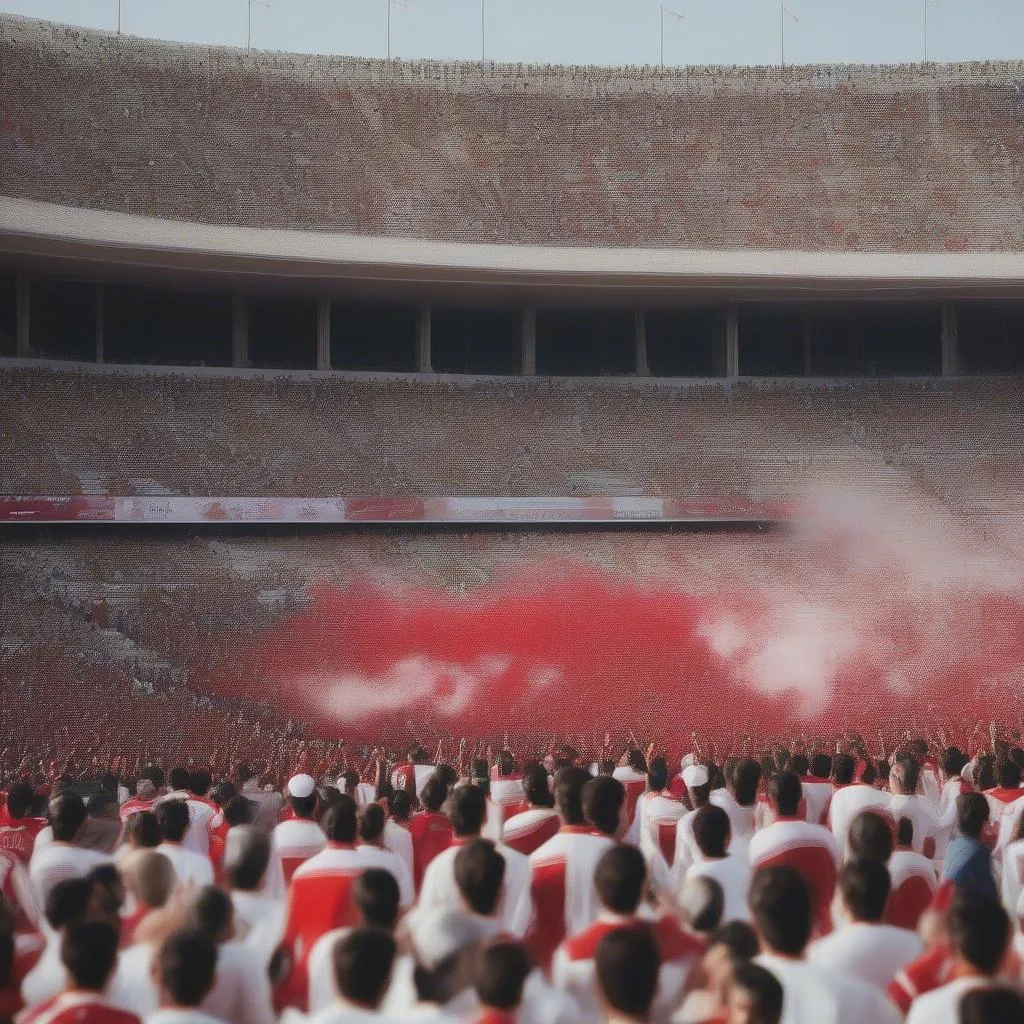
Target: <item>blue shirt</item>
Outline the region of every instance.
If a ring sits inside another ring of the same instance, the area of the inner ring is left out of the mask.
[[[999,902],[999,897],[993,877],[991,855],[989,851],[979,840],[962,836],[956,836],[950,840],[946,850],[943,868],[943,879],[952,881],[959,892],[969,891]]]

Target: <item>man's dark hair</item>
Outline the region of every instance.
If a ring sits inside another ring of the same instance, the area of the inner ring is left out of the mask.
[[[6,803],[8,814],[11,818],[19,819],[27,816],[35,795],[32,787],[26,783],[16,782],[8,788],[6,796]]]
[[[769,796],[780,817],[792,817],[797,814],[803,794],[802,784],[799,777],[795,772],[786,770],[778,773],[769,784]]]
[[[164,787],[165,781],[165,775],[163,769],[156,765],[148,765],[143,767],[139,774],[139,779],[145,779],[151,781],[158,791]]]
[[[173,792],[188,790],[191,776],[189,769],[180,766],[171,768],[169,775],[169,784]]]
[[[400,911],[400,894],[397,882],[391,872],[380,868],[370,868],[360,874],[353,885],[352,896],[353,903],[360,913],[364,925],[383,929],[392,933],[396,927]]]
[[[190,817],[188,805],[182,800],[172,799],[159,804],[155,811],[163,839],[169,842],[181,842],[190,825]]]
[[[633,748],[628,752],[627,759],[628,765],[636,772],[640,774],[647,774],[648,770],[648,766],[644,754],[639,749]]]
[[[45,917],[52,929],[58,931],[73,922],[84,918],[89,913],[94,887],[93,883],[89,878],[69,878],[58,882],[50,889],[45,902]]]
[[[734,964],[751,960],[758,955],[760,948],[756,933],[750,925],[743,921],[734,920],[722,924],[711,933],[707,942],[708,949],[718,945],[724,946],[728,951],[730,958]]]
[[[558,770],[554,779],[554,796],[556,809],[566,825],[581,825],[585,822],[582,800],[583,789],[590,780],[588,773],[578,766],[571,765]]]
[[[224,819],[230,827],[249,825],[255,820],[256,808],[252,801],[240,795],[236,795],[225,804],[223,810]]]
[[[99,790],[90,797],[87,803],[87,816],[98,817],[103,815],[107,812],[116,808],[116,799],[114,795],[104,790]]]
[[[941,767],[943,772],[949,779],[960,775],[963,769],[969,761],[965,754],[957,747],[948,747],[943,752],[941,758]]]
[[[206,932],[183,928],[166,937],[156,956],[156,971],[160,984],[166,991],[175,1005],[182,1007],[198,1007],[213,987],[218,954],[217,945]]]
[[[98,993],[104,990],[116,964],[120,936],[118,928],[108,921],[98,920],[84,920],[70,923],[61,939],[60,958],[76,988]]]
[[[856,766],[854,759],[848,755],[844,754],[837,754],[832,761],[832,776],[835,783],[841,785],[846,785],[852,783]]]
[[[1021,773],[1020,767],[1012,760],[1007,759],[999,762],[997,766],[997,779],[999,787],[1013,789],[1020,787]]]
[[[884,864],[888,863],[893,851],[894,845],[892,822],[887,816],[871,810],[865,810],[856,815],[850,825],[848,832],[848,842],[851,854],[858,858],[868,858],[876,860]]]
[[[449,792],[449,786],[444,777],[435,771],[428,779],[423,788],[420,798],[423,807],[428,811],[436,813],[440,811],[444,804]]]
[[[737,763],[732,775],[732,783],[736,801],[742,806],[747,807],[752,806],[756,800],[758,787],[761,780],[761,768],[757,761],[750,758],[744,758]]]
[[[920,774],[920,765],[914,757],[904,756],[896,759],[895,764],[900,766],[903,774],[902,785],[903,792],[906,794],[914,794],[917,788]]]
[[[360,813],[358,820],[358,838],[365,843],[378,843],[383,835],[386,819],[383,807],[379,804],[374,802],[366,805]]]
[[[187,788],[196,796],[205,797],[212,787],[212,777],[209,771],[201,769],[193,769],[189,775],[189,780]]]
[[[216,804],[223,809],[234,799],[238,797],[238,789],[231,781],[221,781],[213,790],[213,799]]]
[[[789,769],[799,776],[806,776],[809,771],[809,762],[806,755],[797,753],[792,756],[789,763]]]
[[[717,805],[707,804],[696,811],[692,820],[694,840],[702,854],[708,858],[725,858],[730,835],[730,820],[726,811]]]
[[[642,1019],[647,1018],[656,993],[661,962],[660,950],[649,928],[622,928],[613,930],[602,937],[597,945],[594,956],[596,978],[606,1003],[616,1012]]]
[[[974,792],[960,794],[956,800],[957,827],[961,835],[971,838],[978,839],[989,816],[989,805],[982,793]]]
[[[758,964],[747,962],[735,966],[732,979],[732,986],[747,993],[751,1001],[752,1016],[749,1018],[753,1024],[779,1024],[782,1018],[784,990],[781,984],[774,974]]]
[[[709,934],[720,926],[724,910],[724,889],[717,880],[709,876],[702,875],[689,879],[684,883],[679,899],[680,909],[684,919],[692,930],[704,934]]]
[[[947,915],[947,926],[950,947],[954,953],[984,975],[993,976],[1000,967],[1011,937],[1010,919],[1002,905],[996,901],[968,893],[955,896]]]
[[[288,792],[288,802],[295,816],[300,819],[307,820],[312,820],[316,812],[319,800],[319,794],[316,788],[306,797],[297,797]]]
[[[494,913],[501,895],[506,867],[504,857],[497,851],[493,842],[485,839],[474,838],[460,848],[454,860],[454,875],[457,887],[472,911],[488,917]]]
[[[124,825],[124,836],[132,845],[141,848],[154,848],[160,844],[162,837],[159,822],[155,814],[150,811],[136,811],[128,815]]]
[[[547,770],[541,764],[533,763],[525,767],[523,775],[523,786],[525,797],[531,805],[550,808],[554,806],[554,798],[551,792]]]
[[[389,984],[396,951],[395,939],[389,932],[378,928],[359,927],[352,930],[337,940],[333,949],[333,966],[336,985],[339,993],[348,1001],[366,1007],[376,1009],[384,998]]]
[[[496,764],[499,776],[510,776],[516,773],[517,767],[514,755],[506,749],[499,752]]]
[[[394,794],[390,801],[390,809],[392,818],[397,822],[403,822],[408,821],[412,810],[412,797],[406,790],[398,790]]]
[[[87,810],[82,798],[76,792],[66,791],[49,802],[49,819],[55,841],[72,843],[87,818]]]
[[[758,933],[773,951],[791,956],[801,956],[810,938],[811,926],[811,899],[808,887],[800,875],[789,866],[763,867],[754,874],[749,891],[748,901]]]
[[[865,858],[856,858],[849,861],[842,869],[839,875],[838,884],[845,904],[857,921],[877,923],[882,921],[891,887],[891,880],[889,872],[885,864],[877,860]]]
[[[266,834],[254,828],[243,827],[229,840],[230,858],[225,860],[225,878],[230,888],[242,891],[254,892],[259,888],[265,876],[269,864],[270,854],[270,840]]]
[[[486,798],[482,789],[474,785],[460,785],[453,790],[448,801],[447,814],[452,824],[454,835],[461,837],[477,836],[483,826],[486,815]]]
[[[810,760],[810,773],[815,779],[828,780],[831,774],[832,766],[832,758],[824,753],[813,754]]]
[[[647,873],[644,857],[636,847],[622,844],[611,847],[599,859],[594,872],[594,885],[602,904],[614,913],[631,916],[636,910],[643,892]]]
[[[980,754],[975,761],[972,776],[974,785],[978,791],[984,791],[994,787],[996,783],[995,774],[995,760],[993,754]]]
[[[86,876],[93,886],[93,898],[98,903],[100,912],[113,922],[120,923],[120,912],[125,902],[125,889],[119,871],[113,862],[97,864]]]
[[[668,784],[668,768],[666,759],[660,756],[652,759],[650,765],[648,773],[648,788],[654,792],[659,792],[665,789]]]
[[[339,794],[339,800],[325,812],[321,825],[329,841],[339,843],[350,844],[354,843],[357,832],[357,807],[354,799],[349,794]]]
[[[1024,1024],[1024,997],[1015,989],[1005,985],[981,986],[965,993],[960,1000],[959,1024]]]
[[[473,974],[473,985],[481,1004],[486,1007],[506,1011],[513,1011],[520,1005],[525,982],[533,967],[531,957],[525,946],[519,942],[498,940],[482,947],[475,959]]]
[[[583,788],[581,799],[585,819],[603,834],[613,837],[618,831],[620,811],[625,801],[625,789],[621,782],[609,776],[600,776],[588,781]]]
[[[417,744],[412,747],[408,756],[409,762],[415,764],[429,764],[429,756],[427,752],[421,745]]]
[[[187,912],[187,924],[195,930],[204,932],[216,942],[223,942],[231,935],[234,918],[233,904],[229,896],[221,889],[212,885],[200,888],[193,898]]]
[[[896,833],[896,842],[897,846],[907,848],[912,846],[914,835],[913,820],[906,816],[901,816],[897,822]]]

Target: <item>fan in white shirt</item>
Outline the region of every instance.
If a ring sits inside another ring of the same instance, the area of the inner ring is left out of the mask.
[[[699,877],[713,878],[722,888],[724,902],[721,919],[723,923],[735,920],[749,921],[750,917],[747,898],[751,874],[750,866],[745,857],[728,853],[730,823],[727,813],[718,806],[708,805],[696,812],[693,821],[693,837],[699,852],[698,860],[688,868],[685,878],[687,882]]]
[[[264,892],[264,881],[270,861],[270,839],[266,834],[250,826],[237,826],[229,831],[225,842],[224,872],[234,910],[234,918],[238,937],[255,952],[260,963],[267,966],[280,941],[284,930],[285,914],[283,901]]]
[[[919,778],[919,768],[916,761],[909,757],[897,759],[890,772],[889,785],[892,794],[888,808],[895,822],[905,816],[913,822],[913,846],[916,852],[923,852],[927,855],[933,855],[935,848],[935,837],[938,826],[938,817],[933,807],[925,797],[916,795]]]
[[[153,959],[152,973],[157,996],[158,1008],[149,1009],[145,1017],[146,1024],[224,1024],[218,1019],[200,1008],[213,988],[218,956],[217,946],[209,936],[202,932],[187,929],[172,934],[166,939]]]
[[[693,819],[698,810],[710,802],[710,774],[708,768],[701,764],[690,764],[683,769],[682,776],[693,809],[684,813],[677,824],[675,852],[672,864],[672,888],[677,892],[682,888],[688,868],[698,859],[699,855],[693,836]]]
[[[676,828],[686,809],[681,800],[672,795],[668,788],[668,767],[664,757],[656,757],[651,760],[648,776],[648,790],[641,795],[637,808],[637,816],[639,820],[639,846],[650,869],[656,851],[670,867],[675,851]]]
[[[412,839],[409,827],[412,797],[405,791],[398,791],[393,794],[390,800],[390,813],[384,826],[384,847],[399,857],[406,866],[410,877],[414,875],[414,856]]]
[[[486,799],[481,789],[473,784],[456,787],[449,800],[448,815],[452,824],[454,836],[451,846],[437,855],[428,865],[424,874],[419,894],[418,910],[460,906],[461,898],[455,876],[455,862],[461,848],[470,840],[480,835],[486,813]],[[529,858],[497,842],[496,850],[505,859],[504,902],[499,916],[506,931],[517,937],[524,936],[532,918],[533,907],[530,895],[530,873]]]
[[[163,841],[156,849],[170,860],[182,886],[202,887],[213,883],[214,878],[212,865],[208,856],[204,856],[185,846],[184,841],[190,828],[191,821],[187,802],[180,800],[172,800],[158,806],[155,813],[160,826]]]
[[[749,901],[754,924],[763,951],[755,961],[775,975],[782,985],[784,992],[782,1024],[897,1024],[900,1014],[881,991],[856,979],[826,972],[803,959],[811,931],[812,914],[810,889],[798,873],[789,867],[767,867],[759,870],[752,879]]]
[[[891,795],[872,786],[877,773],[870,761],[866,762],[859,782],[854,782],[854,774],[857,766],[852,757],[841,753],[833,758],[833,774],[835,789],[830,802],[828,814],[828,824],[839,846],[843,859],[849,855],[848,833],[851,822],[864,810],[888,810]]]
[[[396,956],[396,944],[393,936],[383,929],[369,928],[357,928],[351,930],[334,942],[331,949],[331,970],[336,994],[332,1002],[311,1017],[314,1024],[357,1024],[381,1020],[378,1011],[387,993]]]
[[[884,992],[898,971],[923,952],[923,943],[915,932],[882,923],[890,888],[890,875],[884,864],[875,860],[860,858],[848,862],[840,873],[838,886],[840,913],[845,923],[835,931],[811,944],[807,957],[810,963],[826,971],[850,976],[872,985]]]
[[[755,831],[755,818],[757,795],[761,777],[761,768],[757,761],[749,758],[742,758],[727,773],[727,789],[713,791],[709,801],[725,810],[730,820],[730,840],[729,853],[744,856]]]
[[[319,798],[313,777],[301,772],[290,779],[287,786],[288,799],[292,814],[291,818],[280,823],[273,830],[272,856],[276,864],[271,867],[270,876],[282,878],[285,887],[289,884],[294,873],[304,863],[324,850],[327,844],[327,837],[315,819]]]
[[[359,927],[379,929],[393,935],[400,915],[398,883],[388,870],[371,868],[360,875],[353,885],[352,900],[360,916]],[[328,1008],[335,999],[337,990],[334,967],[334,953],[339,940],[353,932],[353,928],[339,928],[326,933],[313,946],[308,961],[309,990],[308,995],[308,1012],[312,1015]],[[388,987],[380,1006],[381,1012],[387,1015],[396,1015],[412,1008],[416,1002],[416,992],[413,977],[415,964],[411,955],[396,955]]]
[[[49,893],[55,884],[65,879],[86,877],[95,866],[112,862],[109,855],[75,846],[74,842],[87,821],[87,810],[80,796],[72,792],[65,792],[50,801],[49,814],[53,835],[53,841],[34,851],[29,866],[29,874],[39,906],[45,907]]]
[[[400,892],[400,904],[403,910],[411,907],[415,899],[412,875],[401,857],[387,849],[384,844],[384,834],[386,818],[383,807],[376,803],[371,803],[363,809],[359,816],[357,839],[357,852],[372,859],[375,867],[381,867],[391,872],[398,883]]]
[[[21,982],[21,996],[26,1008],[30,1009],[51,999],[64,990],[66,983],[66,972],[61,956],[61,943],[66,930],[73,925],[86,919],[92,907],[94,885],[86,878],[73,878],[60,881],[50,890],[45,907],[45,919],[50,931],[46,935],[46,945],[41,956]]]
[[[1010,917],[999,903],[969,896],[955,898],[947,914],[946,924],[952,964],[953,981],[914,999],[905,1024],[960,1024],[960,1000],[965,993],[973,989],[993,984],[1005,958],[1011,939]]]

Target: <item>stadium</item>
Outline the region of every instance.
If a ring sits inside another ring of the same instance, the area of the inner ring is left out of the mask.
[[[1024,63],[649,68],[379,60],[170,43],[0,13],[0,932],[0,1024],[298,1024],[410,1019],[485,1024],[665,1021],[780,1024],[1014,1024],[1023,1018],[1024,812]]]

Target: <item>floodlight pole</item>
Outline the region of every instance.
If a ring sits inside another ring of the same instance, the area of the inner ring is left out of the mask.
[[[121,32],[122,0],[117,0],[117,35],[120,36]]]
[[[664,46],[665,24],[665,10],[664,5],[660,5],[660,68],[664,70]]]
[[[924,62],[927,63],[929,59],[929,27],[928,23],[929,17],[928,12],[930,0],[923,0],[924,6],[924,17],[923,21],[924,37]]]
[[[785,11],[784,0],[780,0],[780,61],[783,68],[785,67]]]
[[[485,10],[486,0],[481,0],[481,63],[485,62]]]
[[[387,59],[391,60],[391,20],[392,0],[385,0],[387,11],[387,31],[386,35],[387,41]]]

